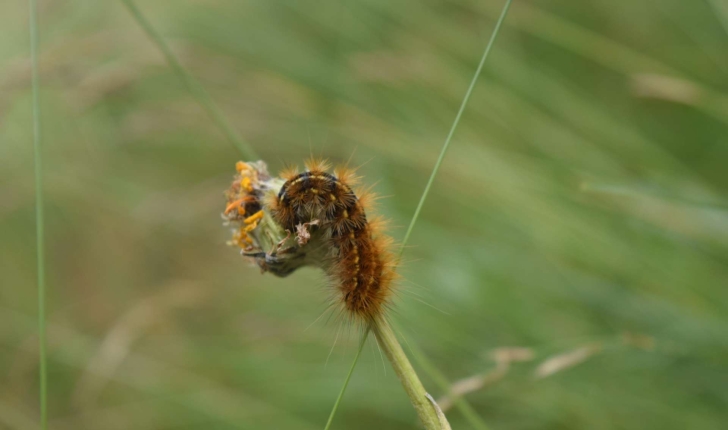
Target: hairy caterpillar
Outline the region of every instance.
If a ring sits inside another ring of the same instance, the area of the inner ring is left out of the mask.
[[[271,210],[274,218],[284,229],[291,231],[298,230],[298,241],[304,245],[310,241],[310,229],[320,232],[320,241],[330,250],[321,265],[333,280],[341,295],[342,303],[349,314],[365,320],[370,319],[382,313],[391,294],[391,285],[394,275],[391,256],[388,250],[391,240],[379,232],[383,222],[378,219],[368,220],[366,210],[373,198],[371,193],[362,190],[358,196],[351,187],[359,181],[352,170],[342,167],[337,168],[332,175],[326,172],[329,167],[325,161],[309,160],[306,164],[307,171],[299,174],[292,170],[282,173],[287,180],[271,203]]]
[[[302,266],[311,265],[320,267],[326,271],[335,287],[337,300],[352,320],[368,321],[384,312],[392,292],[392,282],[395,276],[392,257],[388,249],[392,240],[380,232],[383,225],[382,219],[366,217],[374,195],[364,190],[352,190],[358,182],[353,170],[343,167],[336,168],[331,175],[327,162],[309,159],[302,174],[291,168],[281,174],[282,178],[271,178],[263,162],[237,164],[238,175],[227,193],[228,201],[223,218],[240,226],[234,232],[232,243],[243,249],[243,254],[254,259],[261,269],[279,276],[286,276]],[[259,225],[268,219],[289,234],[273,246],[263,244],[266,234]]]

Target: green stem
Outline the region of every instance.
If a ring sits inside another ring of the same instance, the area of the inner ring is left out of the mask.
[[[324,430],[329,430],[339,405],[343,397],[350,380],[362,351],[369,333],[370,329],[368,326],[366,330],[362,336],[357,353],[352,364],[342,387],[334,405],[331,412]]]
[[[401,258],[403,252],[418,218],[442,162],[449,147],[452,138],[471,95],[488,56],[513,0],[507,0],[504,6],[474,75],[459,108],[458,112],[452,125],[433,169],[427,183],[405,235],[397,259]]]
[[[373,321],[372,328],[381,348],[385,353],[410,400],[426,430],[441,430],[447,422],[442,416],[443,423],[438,415],[437,410],[427,396],[427,392],[418,377],[397,339],[387,320],[382,315]]]
[[[471,405],[461,396],[456,395],[452,392],[450,383],[445,376],[423,353],[415,343],[407,343],[408,347],[414,359],[417,363],[424,371],[435,383],[439,388],[450,395],[456,408],[460,411],[473,428],[480,430],[488,430],[488,426],[480,417]]]
[[[198,81],[185,70],[166,42],[143,15],[132,0],[121,0],[125,5],[138,23],[163,54],[167,62],[173,70],[180,78],[184,82],[188,89],[203,107],[211,118],[224,133],[229,140],[239,151],[246,160],[255,160],[258,158],[255,151],[250,144],[243,140],[234,128],[225,117],[223,113],[215,103],[210,95]]]
[[[45,314],[45,297],[46,293],[45,278],[44,223],[43,190],[43,173],[41,147],[40,108],[39,93],[37,8],[37,0],[29,0],[29,19],[32,81],[33,139],[35,175],[36,230],[37,272],[38,304],[39,370],[39,387],[40,425],[42,430],[47,430],[47,357],[46,346],[47,342]]]

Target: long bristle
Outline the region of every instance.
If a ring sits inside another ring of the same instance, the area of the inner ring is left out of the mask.
[[[288,180],[298,175],[299,171],[298,167],[294,165],[286,165],[284,169],[281,172],[279,176],[285,180]]]
[[[326,159],[320,158],[312,157],[305,161],[305,166],[307,170],[313,174],[320,174],[325,172],[330,169],[330,164]]]
[[[337,166],[334,170],[334,175],[337,179],[351,187],[357,186],[361,182],[361,177],[356,174],[356,169],[350,168],[346,166]]]

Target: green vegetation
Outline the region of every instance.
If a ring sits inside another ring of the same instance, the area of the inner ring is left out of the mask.
[[[304,269],[286,280],[262,276],[224,243],[229,234],[220,224],[223,196],[240,156],[228,137],[238,134],[275,170],[314,154],[363,165],[360,171],[382,196],[379,212],[393,219],[392,235],[401,240],[504,2],[500,1],[184,2],[165,0],[137,5],[237,130],[221,131],[120,2],[39,3],[39,57],[46,240],[49,429],[322,429],[358,346],[359,332],[322,315],[328,294],[320,271]],[[445,396],[441,376],[452,382],[483,376],[484,387],[465,394],[469,407],[446,410],[453,429],[472,428],[462,411],[475,412],[490,429],[533,428],[722,429],[728,417],[728,170],[728,54],[727,10],[718,2],[595,0],[584,2],[514,2],[409,241],[393,320],[406,352],[413,344],[439,372],[432,381],[423,367],[417,369],[434,398]],[[2,1],[0,15],[0,297],[0,428],[39,429],[35,212],[27,4]],[[417,429],[416,416],[398,381],[370,339],[331,429]],[[510,362],[497,347],[531,348]],[[571,352],[559,360],[540,365],[551,356]]]
[[[47,409],[47,347],[45,297],[46,293],[45,284],[45,234],[43,178],[43,166],[42,162],[40,102],[39,97],[40,86],[39,81],[37,4],[36,0],[29,0],[29,21],[31,62],[32,122],[35,186],[36,254],[36,265],[38,308],[37,313],[38,319],[39,398],[40,426],[45,430],[48,424]]]

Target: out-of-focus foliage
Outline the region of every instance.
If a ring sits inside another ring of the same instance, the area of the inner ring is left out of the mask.
[[[492,349],[509,346],[532,348],[532,359],[512,364],[503,377],[466,397],[491,429],[723,429],[728,418],[728,12],[719,1],[647,0],[515,1],[406,252],[403,278],[393,314],[402,337],[419,346],[452,382],[493,370]],[[354,354],[358,332],[320,316],[329,297],[321,273],[307,269],[283,280],[261,275],[225,243],[230,233],[220,225],[223,197],[239,157],[118,1],[41,1],[40,30],[49,289],[50,416],[52,429],[321,429]],[[384,1],[161,0],[138,4],[247,140],[275,170],[314,154],[363,165],[360,172],[384,196],[379,211],[394,220],[393,236],[401,238],[503,2],[499,1]],[[37,377],[35,265],[27,12],[24,2],[3,0],[0,5],[0,428],[36,429]],[[373,344],[368,346],[333,426],[343,429],[417,429],[415,416],[399,384]],[[454,429],[470,428],[455,408],[448,413]],[[435,397],[445,394],[426,376],[423,381]]]

